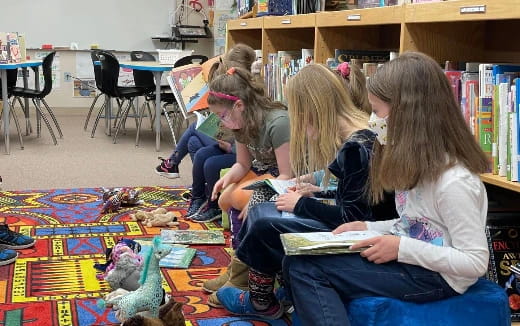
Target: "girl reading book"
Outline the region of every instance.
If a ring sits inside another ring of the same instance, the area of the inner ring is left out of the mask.
[[[292,168],[298,178],[310,171],[326,170],[323,180],[329,180],[331,174],[337,179],[337,191],[327,193],[334,196],[337,205],[331,205],[316,199],[302,196],[298,191],[280,195],[275,203],[269,202],[256,205],[250,209],[247,219],[240,232],[241,242],[236,251],[236,256],[250,267],[249,278],[249,292],[231,287],[223,287],[217,293],[217,297],[227,310],[235,314],[255,315],[267,318],[278,318],[285,312],[273,293],[275,276],[281,269],[284,252],[280,237],[280,233],[297,232],[330,231],[347,221],[368,220],[389,218],[393,216],[393,210],[379,207],[379,211],[371,207],[365,193],[372,150],[376,135],[368,129],[368,114],[355,107],[341,78],[326,66],[317,64],[312,64],[305,67],[287,82],[286,92],[288,101],[291,130],[290,151]],[[291,218],[284,218],[283,212],[291,212],[297,216]]]
[[[458,105],[455,101],[449,82],[438,64],[424,54],[408,52],[382,66],[368,82],[369,97],[373,112],[369,124],[378,135],[371,167],[369,192],[374,203],[380,201],[385,189],[396,189],[395,202],[400,218],[388,221],[366,222],[356,221],[341,225],[334,232],[374,230],[385,234],[358,242],[351,249],[370,247],[359,254],[312,256],[287,256],[284,262],[284,280],[289,284],[295,309],[303,325],[320,326],[349,325],[345,304],[353,299],[370,296],[381,296],[421,303],[450,297],[463,293],[486,272],[489,256],[485,233],[487,198],[485,188],[478,175],[488,169],[488,161],[466,125]]]

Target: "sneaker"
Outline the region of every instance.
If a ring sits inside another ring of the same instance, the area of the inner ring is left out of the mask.
[[[211,222],[222,218],[222,212],[220,209],[216,208],[209,208],[207,209],[202,211],[196,214],[192,215],[190,219],[194,222],[202,223],[207,222]]]
[[[178,165],[171,162],[171,160],[159,157],[159,159],[163,162],[158,166],[156,167],[155,171],[158,175],[173,179],[174,178],[178,178],[180,177]]]
[[[15,251],[10,249],[8,249],[5,247],[0,247],[0,266],[1,266],[13,263],[17,259],[18,255],[19,254]]]
[[[250,300],[250,292],[231,287],[225,287],[217,290],[217,296],[221,304],[230,312],[236,315],[242,315],[259,317],[273,320],[281,318],[285,312],[283,308],[278,301],[265,311],[259,311],[255,309]]]
[[[28,248],[34,245],[35,239],[10,230],[6,224],[0,224],[0,245],[2,245],[9,249],[21,249]]]
[[[196,214],[197,214],[204,208],[205,204],[207,201],[204,199],[200,198],[196,198],[191,200],[187,213],[186,212],[185,218],[190,218]]]

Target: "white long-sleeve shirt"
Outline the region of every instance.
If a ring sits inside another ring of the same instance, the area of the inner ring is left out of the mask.
[[[396,191],[395,199],[397,211],[401,218],[385,221],[367,222],[368,229],[401,236],[398,255],[399,262],[422,266],[427,269],[438,272],[453,289],[459,293],[464,293],[477,279],[485,273],[488,265],[489,253],[486,239],[485,230],[487,211],[487,196],[485,188],[478,175],[473,174],[461,165],[457,165],[444,172],[436,182],[419,185],[408,191]]]

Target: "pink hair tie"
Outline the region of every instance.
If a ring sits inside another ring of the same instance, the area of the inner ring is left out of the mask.
[[[236,96],[232,95],[230,95],[223,93],[219,92],[209,91],[209,94],[219,98],[228,100],[232,101],[236,101],[240,100],[240,98]]]
[[[348,78],[350,74],[350,67],[348,63],[349,62],[342,62],[342,63],[338,65],[337,69],[340,73],[343,78]]]

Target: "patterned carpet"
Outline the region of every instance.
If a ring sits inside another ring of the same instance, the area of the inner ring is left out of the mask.
[[[105,263],[105,248],[112,247],[118,238],[149,238],[159,233],[160,228],[148,228],[136,222],[131,221],[128,214],[138,209],[150,210],[157,207],[165,207],[175,212],[180,217],[188,206],[182,196],[186,189],[165,187],[142,187],[140,197],[145,203],[137,207],[124,208],[113,214],[100,214],[102,203],[101,189],[97,188],[33,191],[0,192],[0,218],[5,218],[12,229],[38,239],[35,247],[21,251],[16,263],[0,267],[0,326],[15,326],[119,325],[112,311],[99,308],[95,301],[109,292],[108,284],[97,280],[94,263]],[[224,246],[195,246],[197,254],[189,269],[162,269],[165,289],[173,295],[177,301],[184,303],[183,311],[189,326],[206,326],[227,325],[232,326],[261,325],[288,326],[287,320],[270,321],[233,317],[221,309],[211,308],[205,304],[207,296],[200,289],[203,282],[220,274],[229,261],[229,255]],[[187,222],[180,218],[179,229],[221,229],[217,223],[202,224]],[[229,233],[225,235],[229,242]]]

